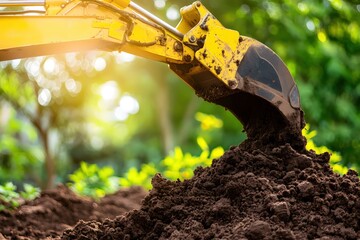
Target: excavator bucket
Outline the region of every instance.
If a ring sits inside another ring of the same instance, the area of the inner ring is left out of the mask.
[[[208,101],[223,106],[234,114],[240,121],[243,125],[248,137],[259,137],[264,131],[269,133],[280,132],[285,128],[290,129],[294,132],[299,132],[304,126],[303,113],[300,107],[300,99],[298,89],[289,71],[281,59],[268,47],[256,41],[256,43],[247,48],[246,53],[241,49],[233,54],[243,54],[242,58],[237,64],[236,76],[232,86],[228,86],[221,81],[210,71],[203,71],[195,70],[194,65],[186,67],[179,65],[170,65],[171,69],[177,73],[181,78],[185,79],[188,84],[193,87],[198,95]],[[237,59],[236,55],[233,59]]]
[[[235,93],[223,98],[219,98],[215,102],[229,109],[242,122],[247,133],[253,133],[261,129],[264,130],[261,126],[276,128],[283,128],[289,126],[298,129],[302,129],[304,125],[302,118],[302,112],[300,108],[300,98],[298,89],[291,75],[282,60],[269,48],[264,45],[259,43],[250,47],[247,51],[238,67],[236,75],[236,79],[238,83]],[[251,127],[256,126],[256,128]]]

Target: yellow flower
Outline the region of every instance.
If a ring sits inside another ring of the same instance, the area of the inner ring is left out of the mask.
[[[219,119],[213,115],[206,114],[199,112],[195,114],[195,119],[201,123],[201,129],[205,131],[209,131],[209,130],[221,128],[223,125],[223,123],[221,119]]]

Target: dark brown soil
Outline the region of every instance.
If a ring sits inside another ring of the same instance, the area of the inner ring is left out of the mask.
[[[211,167],[197,169],[192,179],[183,182],[166,180],[159,173],[152,179],[153,189],[145,198],[140,209],[121,214],[125,211],[139,206],[130,204],[117,214],[113,208],[124,205],[118,201],[111,207],[100,210],[101,203],[97,204],[91,201],[80,199],[63,187],[64,194],[45,193],[39,200],[21,207],[15,214],[0,215],[1,224],[0,229],[4,236],[14,239],[23,239],[15,236],[30,236],[30,239],[39,239],[45,237],[68,240],[107,239],[247,239],[251,240],[266,239],[286,240],[303,239],[329,240],[334,239],[360,239],[360,186],[358,174],[351,170],[343,176],[333,173],[328,163],[330,157],[328,153],[317,155],[304,149],[306,143],[298,128],[287,127],[281,132],[262,123],[267,120],[260,120],[254,129],[247,126],[248,139],[241,144],[228,150],[220,159],[214,160]],[[102,214],[109,211],[118,217],[103,219]],[[86,220],[77,222],[75,227],[67,229],[60,236],[58,232],[72,225],[79,219]],[[139,190],[138,194],[144,196],[143,192]],[[128,194],[125,198],[131,202]]]
[[[317,155],[304,149],[305,142],[301,137],[288,138],[285,144],[283,137],[273,138],[266,134],[262,140],[248,139],[239,146],[231,148],[219,159],[214,161],[211,167],[197,169],[193,178],[182,182],[168,181],[158,174],[153,179],[153,189],[145,199],[140,209],[120,216],[112,220],[79,222],[75,228],[64,232],[62,239],[226,239],[277,239],[281,240],[302,239],[360,239],[360,188],[359,179],[356,172],[351,170],[343,177],[332,172],[328,163],[330,157],[328,153]]]
[[[58,237],[67,228],[74,226],[80,219],[85,221],[94,220],[100,221],[106,218],[113,218],[131,210],[139,208],[142,201],[147,193],[141,187],[134,187],[127,189],[123,189],[114,194],[106,196],[99,203],[87,198],[83,198],[76,195],[65,186],[59,186],[54,190],[43,192],[40,197],[31,202],[27,202],[14,212],[0,212],[0,240],[4,237],[7,239],[49,239]]]

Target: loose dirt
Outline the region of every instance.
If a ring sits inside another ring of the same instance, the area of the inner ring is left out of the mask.
[[[62,239],[173,239],[277,239],[281,240],[302,239],[316,239],[320,240],[337,239],[360,239],[360,188],[359,179],[356,172],[351,170],[343,176],[333,173],[329,165],[329,153],[317,155],[304,149],[305,141],[299,133],[289,131],[276,137],[261,129],[253,130],[253,137],[227,151],[220,159],[214,160],[211,167],[197,169],[193,178],[183,182],[166,180],[159,173],[152,179],[153,189],[145,199],[140,209],[117,217],[115,219],[102,221],[79,222],[76,227],[63,233]]]
[[[281,133],[277,127],[271,128],[264,123],[267,119],[260,119],[257,125],[247,126],[248,139],[238,146],[231,147],[221,158],[214,160],[211,166],[206,168],[197,168],[192,179],[183,181],[169,181],[158,174],[152,179],[153,188],[145,198],[139,209],[122,214],[126,210],[139,206],[130,204],[117,214],[113,208],[122,206],[122,202],[115,202],[102,213],[99,209],[100,204],[76,197],[64,187],[64,194],[59,196],[50,192],[43,194],[41,198],[20,208],[15,214],[0,214],[1,225],[0,230],[3,235],[12,239],[25,239],[17,236],[30,236],[34,239],[39,239],[45,236],[55,239],[73,240],[108,239],[247,239],[252,240],[271,239],[282,240],[305,239],[330,240],[335,239],[360,239],[360,186],[358,174],[351,169],[344,177],[334,173],[329,166],[330,155],[326,153],[319,155],[305,149],[306,142],[298,128],[286,127]],[[81,218],[74,228],[69,228],[60,235],[59,231],[73,225]],[[100,216],[105,212],[113,214],[104,220]],[[144,196],[143,192],[138,189],[138,195]],[[86,216],[86,212],[91,212],[91,217]]]
[[[53,190],[44,192],[37,199],[23,204],[20,208],[13,212],[8,211],[0,212],[0,240],[5,239],[50,239],[58,237],[67,228],[74,226],[80,219],[85,221],[94,220],[100,221],[106,218],[113,218],[131,210],[139,208],[141,202],[147,193],[141,187],[134,187],[127,189],[123,189],[114,194],[106,196],[98,202],[96,202],[90,199],[77,196],[71,190],[64,186],[60,186]]]

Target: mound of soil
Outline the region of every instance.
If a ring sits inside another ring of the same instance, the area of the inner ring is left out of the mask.
[[[145,194],[140,188],[134,188],[126,193],[119,192],[121,201],[105,198],[99,203],[77,197],[66,188],[62,187],[56,191],[43,193],[40,198],[23,206],[14,213],[0,213],[0,231],[6,237],[13,239],[40,239],[45,237],[64,240],[109,239],[215,239],[284,240],[307,239],[327,240],[334,239],[360,239],[360,186],[358,174],[351,169],[344,177],[334,173],[329,166],[330,155],[326,153],[319,155],[305,149],[306,141],[301,135],[300,127],[279,128],[275,123],[268,125],[266,119],[254,121],[255,125],[247,126],[248,139],[238,146],[230,148],[221,158],[213,161],[211,167],[196,169],[192,179],[184,181],[169,181],[158,174],[152,179],[153,188],[143,201],[140,209],[124,213],[139,206],[139,201]],[[77,223],[74,228],[67,228]],[[135,194],[130,193],[135,190]]]
[[[71,190],[61,184],[56,189],[43,192],[41,196],[32,201],[28,202],[24,204],[14,212],[6,211],[0,212],[0,240],[4,237],[11,239],[37,239],[54,238],[60,236],[65,229],[75,225],[80,220],[95,220],[99,221],[108,218],[113,218],[131,210],[139,208],[142,201],[147,193],[141,187],[134,187],[127,189],[123,189],[111,195],[109,195],[96,202],[90,199],[77,196]]]
[[[152,179],[153,188],[145,199],[140,209],[119,216],[112,220],[80,222],[72,229],[67,230],[62,234],[62,239],[175,239],[281,239],[285,240],[298,239],[360,239],[360,188],[359,179],[356,172],[351,170],[344,177],[334,173],[329,166],[329,153],[317,155],[304,149],[305,143],[304,139],[299,137],[278,140],[265,133],[266,138],[252,138],[229,150],[219,160],[214,160],[211,167],[197,169],[193,178],[182,182],[165,180],[159,173]]]

